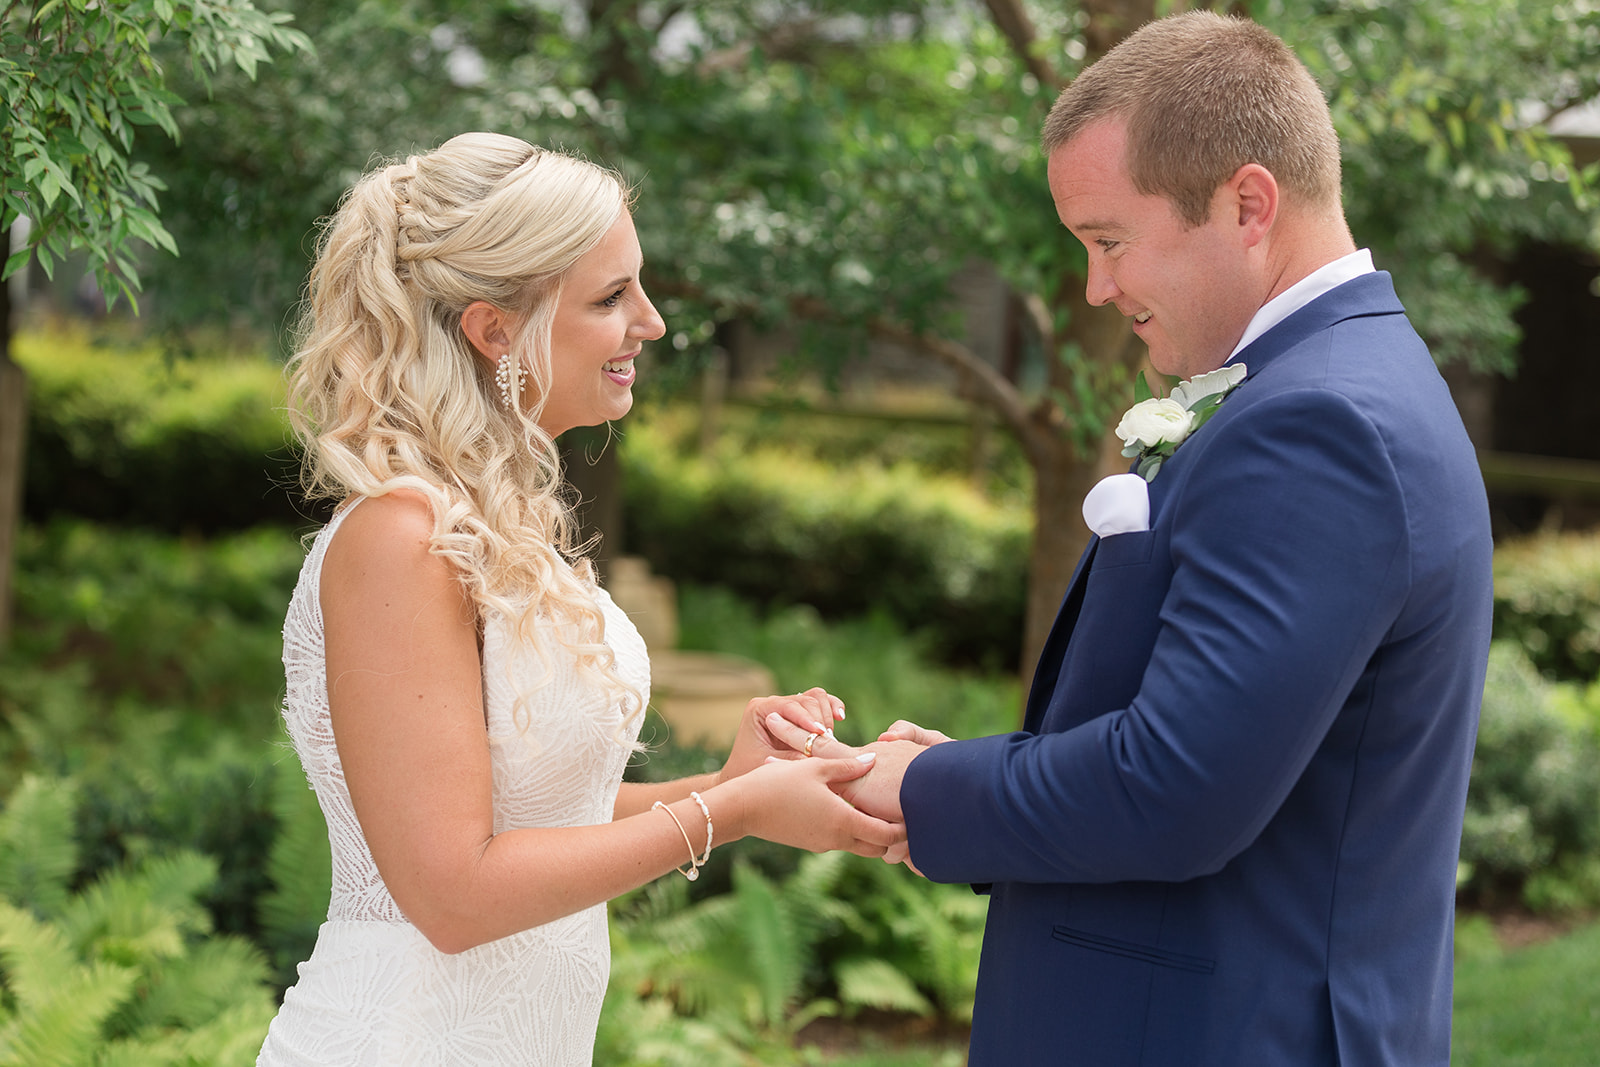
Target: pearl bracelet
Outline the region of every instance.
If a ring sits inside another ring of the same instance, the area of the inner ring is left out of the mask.
[[[707,805],[698,792],[692,791],[688,794],[699,807],[706,821],[706,841],[704,853],[695,864],[697,868],[704,865],[709,859],[712,847],[713,829],[712,819]]]

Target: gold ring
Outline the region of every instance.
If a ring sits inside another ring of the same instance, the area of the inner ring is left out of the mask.
[[[803,752],[806,757],[810,757],[813,755],[812,748],[819,735],[809,733],[803,746]]]

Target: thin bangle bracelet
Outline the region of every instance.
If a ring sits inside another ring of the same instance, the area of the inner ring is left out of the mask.
[[[664,803],[658,800],[652,804],[652,810],[659,809],[667,813],[678,828],[689,851],[690,860],[687,868],[673,867],[676,871],[690,881],[694,881],[698,878],[699,866],[690,840],[680,821],[674,812]]]

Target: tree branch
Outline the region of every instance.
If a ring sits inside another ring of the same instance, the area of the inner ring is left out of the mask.
[[[1065,81],[1038,52],[1038,34],[1023,6],[1022,0],[985,0],[993,21],[1005,37],[1018,57],[1042,87],[1058,89],[1064,87]]]
[[[932,356],[965,376],[972,384],[979,400],[999,415],[1013,431],[1025,448],[1032,448],[1032,438],[1038,431],[1037,420],[1024,402],[1016,386],[964,344],[939,336],[914,330],[904,324],[879,317],[868,320],[865,325],[870,335]],[[811,297],[797,297],[790,300],[790,307],[800,317],[827,321],[833,317],[827,304]]]
[[[1051,436],[1060,420],[1059,408],[1047,401],[1031,409],[1015,385],[965,345],[882,317],[875,317],[863,324],[870,335],[931,356],[965,376],[974,388],[974,399],[994,411],[1013,432],[1024,449],[1033,455],[1042,445],[1041,435]],[[715,304],[701,288],[688,283],[652,277],[648,289],[655,294]],[[828,303],[814,297],[796,296],[788,300],[789,310],[798,317],[823,322],[838,322]],[[1048,324],[1048,312],[1043,323]]]

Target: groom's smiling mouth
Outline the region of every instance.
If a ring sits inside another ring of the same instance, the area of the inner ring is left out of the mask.
[[[1134,315],[1133,318],[1134,322],[1142,325],[1150,320],[1152,313],[1148,311],[1144,311]]]

